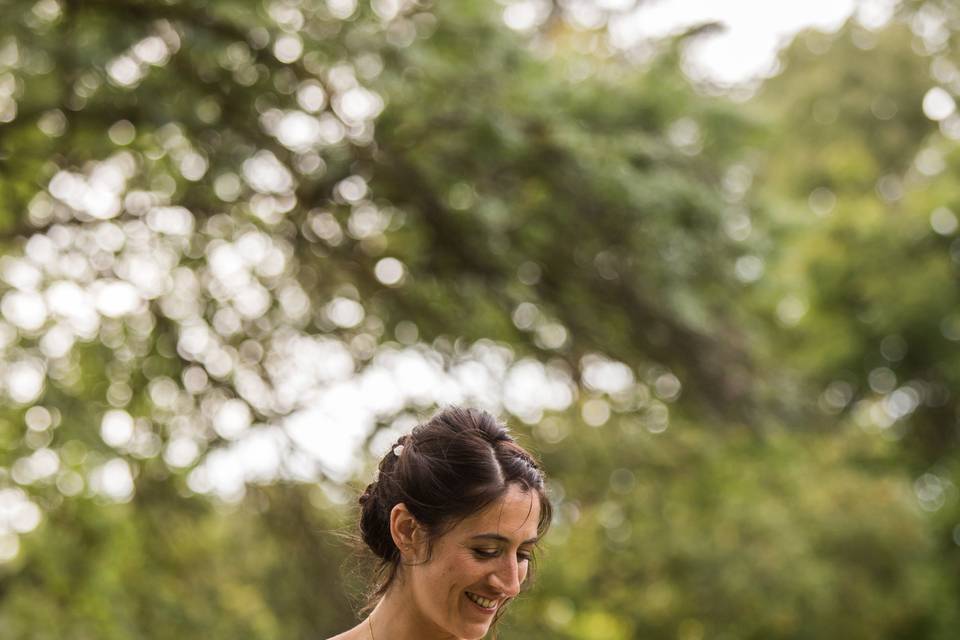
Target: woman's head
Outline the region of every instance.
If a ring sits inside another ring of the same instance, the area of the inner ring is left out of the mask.
[[[381,460],[377,481],[368,486],[361,498],[360,532],[365,543],[381,561],[381,571],[372,596],[377,599],[392,588],[404,589],[426,622],[459,637],[482,637],[507,601],[514,597],[528,576],[530,558],[536,541],[545,533],[551,518],[551,506],[544,490],[543,474],[533,457],[513,440],[505,426],[484,410],[454,408],[445,409],[401,439]]]

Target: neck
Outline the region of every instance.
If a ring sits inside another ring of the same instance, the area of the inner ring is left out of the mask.
[[[440,628],[426,618],[416,605],[412,595],[402,582],[392,585],[370,614],[369,621],[373,629],[374,640],[460,640]]]

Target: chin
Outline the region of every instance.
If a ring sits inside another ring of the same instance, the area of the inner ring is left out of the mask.
[[[480,640],[487,635],[492,625],[492,621],[485,623],[462,621],[452,626],[451,630],[454,636],[462,640]]]
[[[491,625],[487,625],[481,628],[475,625],[470,625],[462,630],[462,632],[458,637],[464,640],[480,640],[486,636]]]

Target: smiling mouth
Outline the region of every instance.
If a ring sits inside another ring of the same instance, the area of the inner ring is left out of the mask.
[[[465,592],[466,597],[481,608],[489,612],[496,611],[498,601],[480,596],[470,592]]]

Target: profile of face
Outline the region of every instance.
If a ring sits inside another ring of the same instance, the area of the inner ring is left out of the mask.
[[[498,610],[519,593],[521,585],[526,578],[536,541],[540,507],[536,491],[525,491],[519,484],[511,484],[502,497],[479,512],[468,517],[434,541],[428,558],[415,521],[405,508],[398,504],[391,517],[395,535],[402,540],[415,560],[404,564],[401,586],[420,616],[425,627],[435,631],[437,637],[450,636],[461,639],[479,639],[485,636]]]

